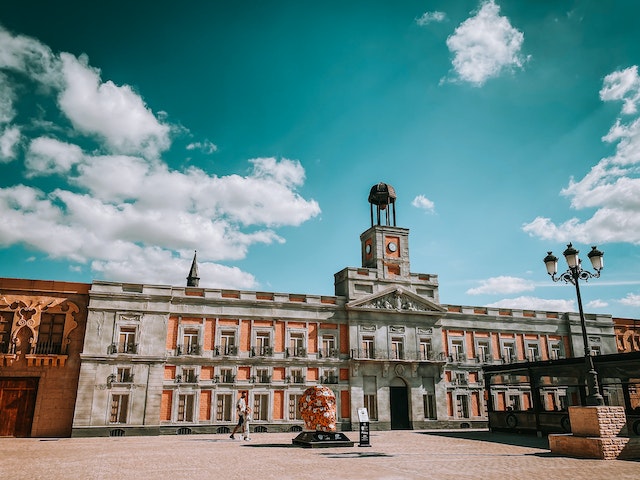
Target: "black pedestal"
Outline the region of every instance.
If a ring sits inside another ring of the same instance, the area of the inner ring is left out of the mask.
[[[354,443],[346,435],[341,432],[302,431],[296,438],[292,440],[292,444],[308,448],[317,448],[340,447],[353,447]]]

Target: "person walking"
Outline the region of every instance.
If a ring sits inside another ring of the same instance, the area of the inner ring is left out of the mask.
[[[236,410],[238,418],[238,423],[234,428],[230,436],[231,439],[235,439],[235,433],[243,427],[245,420],[245,415],[247,407],[245,397],[246,399],[246,392],[242,392],[241,395],[236,404]]]
[[[251,413],[251,408],[247,406],[245,411],[244,420],[244,440],[246,441],[250,441],[251,439],[249,435],[250,433],[250,421],[252,420]]]

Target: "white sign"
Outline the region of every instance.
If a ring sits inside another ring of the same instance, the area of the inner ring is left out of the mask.
[[[366,408],[362,407],[363,408],[358,408],[357,412],[358,414],[359,422],[363,423],[365,422],[369,422],[368,412]]]

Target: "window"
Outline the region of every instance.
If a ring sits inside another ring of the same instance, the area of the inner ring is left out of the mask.
[[[229,368],[221,368],[220,371],[219,382],[222,383],[234,383],[235,379],[235,377],[233,373],[233,369]]]
[[[512,362],[517,360],[516,353],[515,342],[511,340],[502,342],[502,350],[503,360],[506,362]]]
[[[549,346],[549,355],[550,359],[557,359],[562,358],[562,350],[561,343],[558,341],[550,341]]]
[[[199,331],[196,329],[185,329],[183,335],[183,343],[180,349],[180,354],[191,355],[200,355],[199,335]]]
[[[223,394],[218,394],[216,404],[216,421],[221,422],[228,422],[232,421],[232,407],[233,405],[232,394],[228,393]]]
[[[363,379],[364,407],[367,409],[370,420],[378,420],[377,407],[377,391],[376,376],[364,376]]]
[[[599,345],[590,345],[590,355],[593,356],[597,356],[601,354],[601,346]]]
[[[424,418],[427,419],[433,420],[437,419],[437,412],[435,391],[435,387],[436,381],[434,377],[422,377],[423,399],[423,406]]]
[[[371,359],[375,358],[375,351],[374,347],[375,343],[373,336],[364,336],[362,339],[362,347],[361,358],[366,358]]]
[[[401,337],[392,337],[391,342],[391,359],[404,359],[404,339]]]
[[[304,381],[303,373],[302,369],[297,368],[295,369],[291,369],[290,374],[290,378],[292,383],[296,383],[300,384],[305,382]]]
[[[431,339],[421,338],[419,345],[419,360],[428,360],[432,358],[432,344]]]
[[[198,377],[196,373],[196,369],[194,368],[182,368],[182,382],[187,383],[197,383],[198,381]]]
[[[12,326],[13,316],[13,312],[0,312],[0,353],[9,353],[10,347],[10,335]]]
[[[490,347],[489,340],[483,340],[477,340],[476,348],[477,356],[478,360],[483,363],[489,362],[491,360]]]
[[[259,383],[269,383],[270,381],[269,369],[267,368],[260,368],[256,369],[256,381]]]
[[[299,407],[299,401],[303,394],[290,394],[289,399],[289,420],[302,420]]]
[[[237,353],[235,338],[235,331],[231,330],[223,330],[221,333],[221,339],[220,354],[225,355],[236,355]]]
[[[269,332],[256,332],[256,341],[254,349],[253,354],[259,356],[267,356],[272,354],[272,351]]]
[[[510,394],[508,398],[508,404],[507,409],[509,410],[520,411],[521,409],[521,404],[520,395],[518,394]]]
[[[423,395],[423,400],[424,418],[426,419],[433,420],[437,419],[436,410],[435,399],[435,395],[432,393],[428,393]]]
[[[335,369],[325,369],[324,372],[323,383],[328,384],[337,384],[338,382],[338,375]]]
[[[110,423],[118,423],[120,424],[127,423],[128,410],[129,398],[129,394],[112,394],[111,400],[110,419]]]
[[[268,420],[269,402],[269,394],[254,394],[254,406],[252,414],[254,421],[264,421]]]
[[[116,381],[120,383],[128,383],[133,382],[133,376],[131,372],[131,368],[129,367],[118,367],[117,370],[116,377]]]
[[[469,408],[468,395],[462,394],[456,396],[456,410],[457,418],[469,418]]]
[[[65,314],[51,314],[43,313],[41,317],[41,321],[39,329],[38,337],[35,354],[62,354],[62,344],[65,320]]]
[[[540,360],[539,350],[539,346],[538,342],[527,342],[525,346],[526,349],[527,359],[530,362],[536,361]]]
[[[135,326],[121,326],[119,331],[117,352],[122,353],[137,353],[136,336],[137,330]]]
[[[295,357],[306,356],[305,343],[304,333],[298,332],[292,332],[290,335],[288,354]]]
[[[468,384],[468,382],[467,377],[465,372],[454,372],[454,374],[453,378],[454,382],[452,382],[456,385],[464,386]]]
[[[450,354],[452,361],[460,361],[464,359],[464,340],[461,338],[455,338],[450,340]]]
[[[322,348],[320,351],[320,356],[327,357],[333,357],[337,356],[336,343],[336,338],[332,335],[322,335]]]
[[[195,394],[180,394],[178,397],[178,401],[177,422],[194,422],[194,416]]]

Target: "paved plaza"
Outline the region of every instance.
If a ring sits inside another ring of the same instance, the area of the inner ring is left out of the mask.
[[[611,461],[578,459],[555,456],[549,452],[547,439],[528,435],[503,434],[472,430],[454,431],[401,431],[371,432],[371,447],[358,447],[358,432],[346,432],[356,442],[354,447],[311,449],[291,446],[295,433],[255,433],[251,442],[232,440],[226,435],[197,435],[142,437],[36,439],[0,438],[0,477],[14,480],[55,479],[99,479],[120,480],[172,479],[209,480],[218,478],[226,480],[241,479],[390,479],[580,479],[640,479],[640,461]]]

